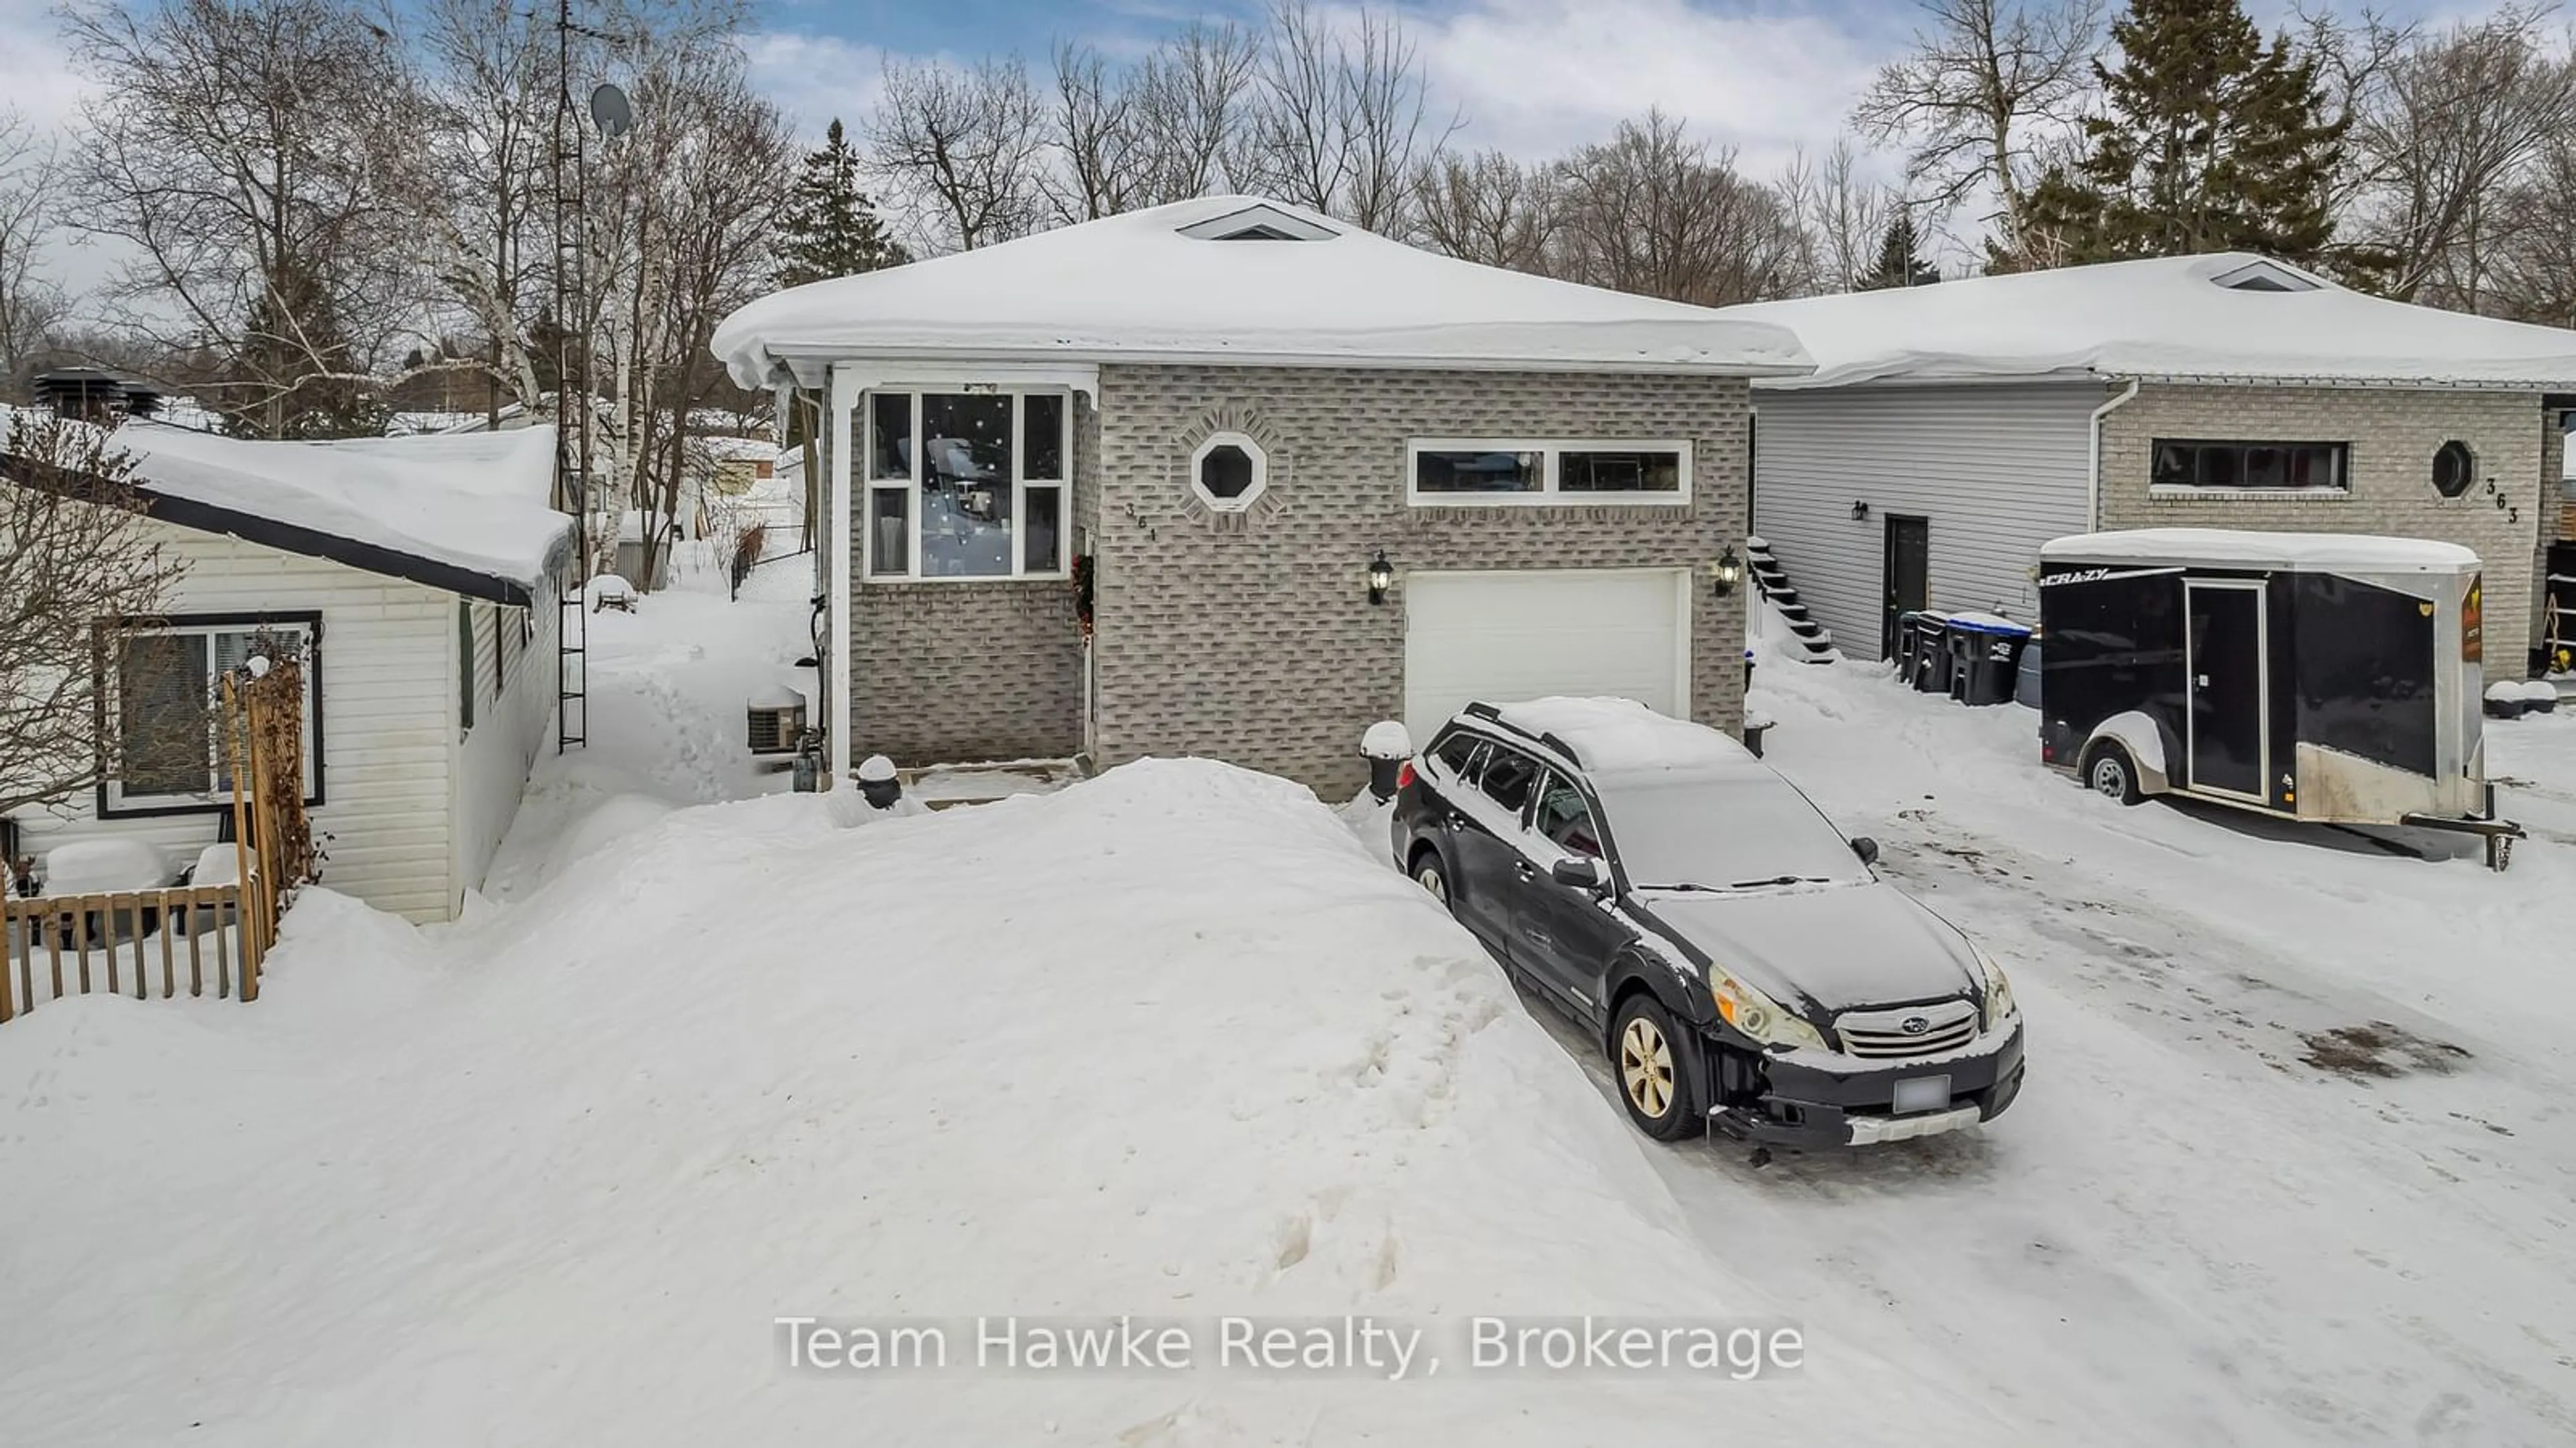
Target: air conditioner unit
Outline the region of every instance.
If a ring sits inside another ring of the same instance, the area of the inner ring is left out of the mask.
[[[793,755],[806,726],[807,705],[802,694],[782,688],[774,694],[752,700],[748,706],[747,737],[749,750],[754,756]]]

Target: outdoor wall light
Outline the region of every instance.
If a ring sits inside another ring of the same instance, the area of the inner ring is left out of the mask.
[[[1741,582],[1743,570],[1742,563],[1731,544],[1725,548],[1720,557],[1710,564],[1709,571],[1714,596],[1722,599],[1733,594]]]
[[[1383,605],[1394,580],[1393,567],[1381,547],[1376,552],[1367,569],[1367,577],[1369,601],[1374,605]]]
[[[1864,520],[1870,515],[1870,505],[1865,501],[1855,501],[1851,506],[1851,517],[1856,520]]]

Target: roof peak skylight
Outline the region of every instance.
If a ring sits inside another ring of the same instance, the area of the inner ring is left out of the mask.
[[[1337,238],[1340,232],[1272,204],[1254,204],[1178,228],[1178,234],[1200,240],[1323,241]]]

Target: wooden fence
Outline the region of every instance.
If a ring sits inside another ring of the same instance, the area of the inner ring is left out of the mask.
[[[235,880],[125,892],[58,896],[0,897],[0,1023],[31,1010],[40,1000],[101,991],[150,999],[156,979],[162,999],[177,995],[179,958],[184,944],[189,995],[204,995],[210,979],[217,997],[257,1000],[261,968],[295,888],[311,878],[315,859],[303,788],[302,674],[300,661],[281,656],[256,673],[245,670],[225,673],[219,688],[221,740],[231,778]]]
[[[242,886],[228,884],[76,896],[0,899],[0,1023],[34,1008],[41,1000],[94,992],[168,998],[180,991],[183,955],[186,993],[256,1000],[261,962],[274,938],[273,927],[261,928],[257,904],[245,919]],[[263,897],[254,880],[249,896]]]

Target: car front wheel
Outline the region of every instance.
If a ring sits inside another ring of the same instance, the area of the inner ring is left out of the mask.
[[[1705,1128],[1692,1098],[1691,1079],[1683,1055],[1686,1037],[1654,996],[1642,993],[1627,998],[1615,1017],[1610,1038],[1611,1065],[1623,1103],[1638,1128],[1657,1140],[1673,1140]]]

